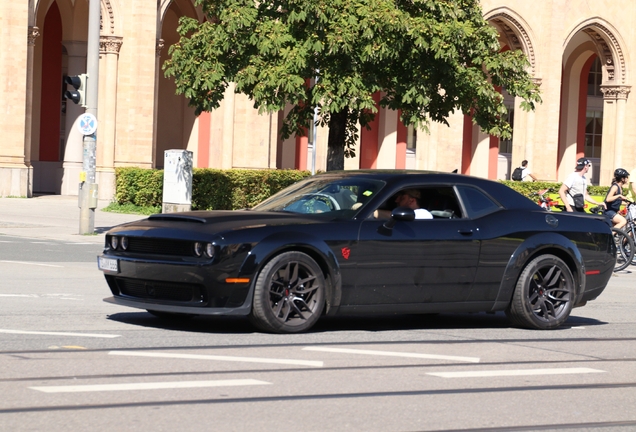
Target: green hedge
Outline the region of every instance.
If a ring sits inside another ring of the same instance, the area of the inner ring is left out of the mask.
[[[115,172],[116,178],[116,187],[115,200],[119,205],[132,204],[143,207],[161,207],[162,203],[163,187],[163,170],[142,169],[140,168],[129,167],[125,168],[116,168]]]
[[[312,174],[308,171],[290,170],[249,170],[233,169],[227,170],[194,168],[193,171],[192,210],[206,210],[213,209],[222,210],[248,208],[252,207],[280,190]],[[132,167],[116,168],[116,189],[115,200],[119,205],[132,204],[144,207],[152,206],[161,207],[163,191],[163,170],[144,169]]]
[[[288,170],[259,170],[233,169],[227,170],[194,168],[193,173],[192,210],[222,210],[250,208],[282,189],[312,174],[308,171]],[[122,205],[131,204],[143,207],[162,207],[163,170],[127,167],[116,169],[116,203]],[[556,196],[562,183],[551,182],[524,182],[504,180],[500,182],[534,200],[533,194],[540,190],[551,188],[551,195]],[[588,190],[591,196],[604,197],[610,186],[590,186]]]

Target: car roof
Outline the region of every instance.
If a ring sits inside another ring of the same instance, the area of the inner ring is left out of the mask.
[[[463,174],[436,171],[414,170],[381,170],[350,170],[322,172],[316,175],[321,177],[344,178],[358,177],[384,181],[388,184],[396,186],[422,182],[424,184],[436,184],[467,185],[477,187],[490,195],[506,208],[511,209],[520,209],[537,210],[536,203],[507,186],[501,182]]]

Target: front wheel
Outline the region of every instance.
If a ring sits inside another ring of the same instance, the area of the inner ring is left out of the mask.
[[[575,283],[571,271],[564,261],[553,255],[546,254],[534,258],[523,270],[516,285],[512,300],[506,312],[512,323],[521,327],[537,329],[553,329],[558,327],[566,321],[573,306],[575,291]]]
[[[265,331],[277,333],[295,333],[307,330],[314,325],[322,313],[325,302],[325,279],[320,267],[310,256],[301,252],[286,252],[276,256],[263,267],[256,278],[252,311],[250,315],[250,319],[254,325]]]

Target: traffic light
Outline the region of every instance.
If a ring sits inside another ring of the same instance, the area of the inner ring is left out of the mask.
[[[88,74],[82,74],[75,76],[66,76],[65,79],[66,84],[70,84],[75,90],[69,90],[64,93],[65,97],[73,102],[82,106],[82,107],[86,107],[86,81],[88,77]]]

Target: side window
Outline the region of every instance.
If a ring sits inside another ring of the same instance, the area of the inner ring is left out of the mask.
[[[430,187],[422,189],[422,204],[436,219],[461,218],[462,214],[454,189],[449,186],[443,187]]]
[[[468,216],[472,218],[477,218],[500,209],[500,206],[489,197],[479,190],[471,187],[461,186],[457,186],[458,189],[462,197],[465,208]]]
[[[390,217],[393,209],[399,206],[404,206],[413,208],[416,212],[416,219],[439,219],[462,218],[462,212],[457,197],[453,188],[449,186],[415,186],[411,187],[403,188],[395,193],[376,210],[371,217],[386,219]]]

